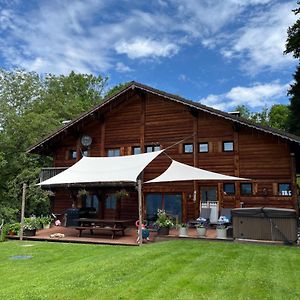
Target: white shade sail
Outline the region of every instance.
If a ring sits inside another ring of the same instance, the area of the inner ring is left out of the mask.
[[[103,182],[107,183],[122,182],[136,182],[139,175],[149,163],[165,150],[162,150],[153,152],[134,155],[114,157],[84,157],[79,161],[69,168],[55,176],[38,184],[42,186],[83,183],[92,183]]]
[[[174,160],[173,159],[171,164],[167,170],[159,176],[149,181],[144,183],[152,183],[167,182],[180,181],[203,180],[219,180],[217,181],[229,180],[233,181],[240,180],[250,180],[248,179],[231,176],[229,176],[213,172],[208,171],[198,168],[187,165]]]

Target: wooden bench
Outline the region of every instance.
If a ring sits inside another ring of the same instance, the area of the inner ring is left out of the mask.
[[[108,232],[110,231],[112,233],[111,238],[114,239],[115,237],[116,232],[122,232],[123,237],[125,235],[124,230],[125,230],[124,228],[112,227],[106,227],[88,226],[81,226],[79,227],[75,227],[75,229],[79,231],[79,235],[77,236],[81,237],[82,235],[82,231],[86,230],[90,230],[91,235],[93,235],[93,233],[96,229],[96,231],[101,231]]]

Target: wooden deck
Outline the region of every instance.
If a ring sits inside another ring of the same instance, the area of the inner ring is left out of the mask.
[[[49,229],[44,229],[37,231],[36,236],[24,236],[24,240],[36,240],[40,241],[61,242],[81,243],[94,244],[120,245],[129,246],[136,246],[138,245],[136,241],[137,237],[137,233],[136,228],[127,228],[125,231],[125,237],[118,233],[114,239],[111,238],[111,233],[107,232],[108,233],[102,232],[99,235],[96,231],[92,236],[89,231],[84,231],[81,237],[78,236],[78,232],[75,228],[59,226],[60,227],[52,227]],[[224,239],[216,239],[216,229],[208,229],[206,237],[199,237],[195,228],[189,228],[187,237],[179,237],[177,229],[171,229],[168,236],[158,236],[155,231],[151,231],[150,236],[150,240],[144,243],[152,243],[156,241],[160,241],[170,239],[185,239],[218,240],[223,240],[232,241],[232,238]],[[50,237],[51,235],[57,233],[64,234],[64,237]],[[8,238],[15,239],[20,239],[16,236],[11,236]]]

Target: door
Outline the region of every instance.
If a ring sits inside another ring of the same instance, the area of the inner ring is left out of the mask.
[[[175,220],[176,225],[181,222],[182,218],[182,195],[180,194],[164,194],[164,208],[167,214],[168,214],[174,218]]]
[[[157,215],[157,210],[160,209],[164,209],[168,215],[169,215],[174,219],[176,223],[181,222],[182,218],[182,195],[180,194],[158,193],[147,193],[145,198],[146,202],[146,220],[151,223],[155,221],[156,221]]]
[[[217,223],[218,219],[219,209],[217,195],[217,187],[215,186],[204,186],[200,188],[201,202],[200,209],[203,208],[211,208],[210,222],[213,223]]]

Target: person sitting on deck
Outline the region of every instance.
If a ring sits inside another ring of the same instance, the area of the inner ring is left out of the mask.
[[[146,228],[146,224],[144,223],[143,222],[141,226],[142,228],[142,239],[146,239],[148,242],[150,239],[150,231]],[[139,220],[137,220],[135,224],[138,229],[137,232],[138,235],[137,240],[137,244],[139,241],[139,237],[140,239],[139,232]]]

